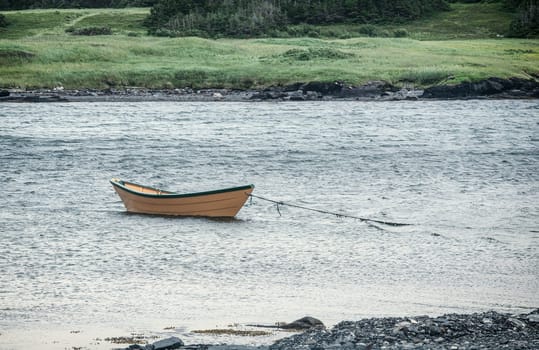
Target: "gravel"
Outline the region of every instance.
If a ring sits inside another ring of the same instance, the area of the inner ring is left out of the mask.
[[[307,350],[352,349],[492,349],[539,349],[539,309],[527,314],[514,315],[494,312],[467,314],[449,314],[433,318],[425,316],[398,318],[372,318],[353,322],[349,321],[342,322],[330,329],[314,328],[303,333],[279,340],[269,347],[270,350],[303,349]]]
[[[494,311],[470,314],[448,314],[436,317],[423,316],[407,317],[370,318],[357,321],[344,321],[329,329],[319,325],[303,332],[277,341],[269,346],[263,346],[194,344],[186,345],[175,337],[174,348],[190,350],[326,350],[413,349],[453,350],[508,349],[539,349],[539,308],[527,314],[513,314],[499,313]],[[154,350],[154,345],[143,346],[132,345],[125,350],[134,349]],[[160,348],[160,350],[168,350],[168,348]]]

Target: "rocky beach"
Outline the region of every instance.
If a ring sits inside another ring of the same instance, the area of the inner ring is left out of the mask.
[[[330,82],[318,82],[298,83],[282,86],[274,86],[262,89],[249,89],[245,90],[213,88],[201,89],[185,88],[163,89],[154,89],[135,87],[112,87],[105,89],[82,89],[72,90],[59,86],[52,89],[10,89],[0,90],[0,102],[105,102],[166,101],[200,101],[204,102],[219,101],[245,102],[250,101],[310,101],[331,100],[386,101],[439,99],[524,99],[539,98],[539,82],[535,79],[510,78],[506,79],[492,77],[475,83],[468,82],[457,84],[438,85],[422,89],[411,86],[399,87],[384,81],[371,81],[363,85],[353,86],[340,81]]]
[[[409,349],[449,349],[453,350],[462,349],[466,350],[481,349],[539,349],[539,308],[529,313],[521,314],[498,313],[494,311],[470,314],[448,314],[436,317],[425,316],[373,318],[356,321],[343,321],[328,330],[318,319],[307,317],[293,322],[290,326],[298,327],[298,334],[281,339],[268,346],[254,346],[221,344],[217,345],[205,344],[185,345],[181,339],[174,337],[160,340],[151,344],[132,344],[124,350],[161,350],[178,349],[201,350],[320,350]]]

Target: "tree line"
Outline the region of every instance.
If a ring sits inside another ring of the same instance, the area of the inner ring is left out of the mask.
[[[539,37],[539,0],[305,0],[301,1],[297,0],[158,0],[154,5],[146,22],[151,33],[161,35],[239,36],[250,36],[267,35],[288,25],[305,24],[319,25],[341,23],[375,24],[404,22],[424,17],[438,11],[449,10],[449,2],[475,3],[480,2],[502,2],[507,11],[516,13],[507,34],[516,37]]]
[[[449,2],[475,3],[485,1],[495,1],[502,2],[507,10],[516,13],[508,31],[509,36],[522,37],[539,37],[539,0],[0,0],[0,10],[15,10],[39,8],[110,8],[133,7],[152,7],[150,14],[145,22],[149,29],[150,34],[165,35],[196,35],[213,37],[218,36],[251,36],[268,35],[287,26],[300,24],[315,25],[342,23],[370,24],[403,22],[424,17],[438,11],[449,10]],[[0,26],[8,25],[5,17],[0,14]]]
[[[159,0],[152,8],[147,23],[152,33],[157,34],[199,35],[212,36],[218,35],[231,36],[255,36],[278,30],[286,25],[305,24],[318,25],[340,23],[368,23],[401,22],[419,18],[437,11],[449,9],[447,2],[442,0],[288,0]]]

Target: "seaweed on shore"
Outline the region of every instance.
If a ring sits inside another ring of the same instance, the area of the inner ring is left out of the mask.
[[[191,332],[199,334],[224,335],[243,336],[262,336],[271,335],[272,333],[271,332],[256,330],[247,330],[225,329],[208,329],[206,330],[194,330]]]

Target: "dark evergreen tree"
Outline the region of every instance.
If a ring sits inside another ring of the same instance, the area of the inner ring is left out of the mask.
[[[201,0],[197,1],[185,0],[159,0],[153,7],[147,22],[151,32],[169,34],[174,33],[178,34],[205,33],[210,36],[217,35],[258,35],[273,29],[277,29],[287,24],[320,24],[343,23],[401,22],[422,17],[437,11],[448,9],[447,3],[443,0],[286,0]]]
[[[0,14],[0,29],[1,27],[5,27],[9,24],[8,23],[4,15],[2,14]]]
[[[507,5],[514,8],[515,6],[517,11],[515,17],[510,26],[509,31],[509,36],[518,37],[535,37],[539,36],[539,0],[523,0],[517,1],[513,0],[511,1],[507,1]]]
[[[11,5],[9,0],[0,0],[0,10],[7,10],[11,9]]]

